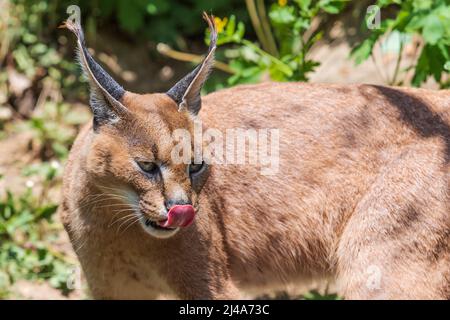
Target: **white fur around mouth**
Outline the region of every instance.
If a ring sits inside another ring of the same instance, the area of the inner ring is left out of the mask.
[[[163,239],[168,238],[172,236],[178,232],[179,228],[165,228],[160,226],[155,222],[146,218],[142,215],[140,219],[139,218],[140,223],[146,232],[153,236],[157,238]]]

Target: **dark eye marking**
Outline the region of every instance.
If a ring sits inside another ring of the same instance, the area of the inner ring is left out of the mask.
[[[189,166],[189,175],[194,175],[199,173],[204,169],[205,165],[204,161],[201,162],[203,163],[197,164],[191,163]]]
[[[136,161],[141,170],[148,174],[152,175],[156,175],[159,171],[159,168],[157,164],[153,162],[145,161]]]

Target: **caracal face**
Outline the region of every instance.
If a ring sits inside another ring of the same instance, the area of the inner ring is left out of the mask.
[[[198,195],[207,179],[208,167],[196,150],[200,150],[193,138],[194,122],[201,107],[200,91],[212,66],[217,36],[213,18],[205,15],[211,31],[210,47],[202,63],[194,70],[176,84],[165,94],[158,93],[141,95],[126,91],[97,64],[85,46],[83,32],[79,21],[67,21],[65,26],[77,35],[79,60],[85,75],[89,81],[91,95],[90,104],[94,117],[92,140],[86,154],[86,170],[92,184],[104,193],[119,199],[122,205],[128,207],[122,211],[130,211],[150,235],[160,238],[172,237],[180,228],[190,226],[199,210]],[[174,136],[174,131],[178,131],[178,136]],[[176,148],[177,142],[182,148]],[[179,129],[183,133],[180,138]]]
[[[131,111],[130,115],[113,125],[101,126],[93,137],[93,141],[87,157],[87,170],[91,177],[95,177],[95,182],[99,189],[108,194],[112,194],[118,197],[133,210],[145,231],[151,235],[160,238],[167,238],[174,235],[180,227],[191,222],[194,216],[183,217],[171,224],[167,223],[169,210],[176,205],[180,206],[187,205],[192,206],[195,214],[200,210],[198,195],[208,176],[208,167],[205,162],[194,163],[194,143],[190,145],[191,150],[189,163],[179,162],[179,154],[174,154],[175,148],[179,142],[173,137],[173,131],[177,129],[185,129],[189,137],[193,137],[193,117],[187,112],[178,112],[178,106],[166,96],[162,94],[139,95],[126,93],[123,99],[123,105]]]

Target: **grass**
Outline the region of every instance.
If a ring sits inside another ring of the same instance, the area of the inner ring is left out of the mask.
[[[54,248],[52,244],[58,239],[58,235],[62,228],[60,224],[54,220],[54,216],[58,205],[45,199],[47,191],[41,191],[38,197],[32,193],[32,184],[30,183],[24,192],[17,194],[7,191],[0,199],[0,297],[4,298],[10,295],[9,288],[17,281],[23,279],[33,281],[47,281],[51,286],[60,290],[66,296],[71,290],[67,285],[71,272],[71,263],[64,253]],[[45,185],[49,185],[48,181],[41,186],[42,190],[46,189]],[[54,179],[56,174],[54,173],[48,176]]]

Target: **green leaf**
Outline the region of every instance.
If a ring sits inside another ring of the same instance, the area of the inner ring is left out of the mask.
[[[336,14],[340,12],[343,8],[345,5],[346,0],[334,0],[336,1],[328,0],[321,0],[318,5],[323,10],[328,13],[332,14]]]
[[[411,32],[412,33],[417,31],[421,29],[423,26],[426,20],[425,18],[424,20],[424,15],[415,15],[414,17],[413,15],[405,27],[405,31],[407,32]]]
[[[62,158],[66,157],[68,153],[68,149],[67,148],[63,143],[55,141],[55,142],[52,143],[52,148],[55,153],[56,154],[58,158]]]
[[[445,70],[450,71],[450,61],[447,61],[444,65],[444,69],[447,69]]]
[[[217,45],[219,46],[230,43],[239,43],[242,39],[244,35],[245,31],[245,25],[241,22],[238,23],[236,29],[236,19],[233,14],[229,19],[228,23],[226,24],[224,32],[219,33],[218,36]],[[209,29],[206,35],[205,41],[209,46]]]
[[[429,15],[427,18],[423,28],[422,34],[426,42],[427,42],[432,45],[436,44],[441,37],[443,36],[444,32],[444,27],[440,20],[437,16],[433,15]]]
[[[401,4],[401,1],[403,0],[378,0],[377,5],[380,5],[378,6],[383,7],[394,4]]]
[[[426,10],[430,9],[433,4],[433,0],[421,0],[417,1],[412,1],[412,6],[413,4],[414,11],[425,10]]]
[[[306,300],[341,300],[341,299],[338,295],[334,294],[327,294],[323,295],[318,292],[314,290],[303,295],[303,298]]]
[[[23,42],[27,44],[31,44],[37,42],[38,40],[37,36],[35,34],[29,33],[25,33],[22,37]]]
[[[340,12],[340,11],[339,7],[331,5],[326,5],[321,8],[326,12],[330,13],[331,14],[336,14]]]
[[[415,67],[415,72],[412,81],[412,85],[418,87],[419,87],[422,82],[426,81],[428,74],[428,70],[429,60],[425,50],[422,50],[420,57],[419,57],[417,65]]]
[[[306,12],[310,10],[311,0],[295,0],[295,1],[299,6],[301,10],[301,11],[305,11]]]
[[[279,25],[288,25],[294,23],[296,19],[294,11],[294,7],[287,6],[283,7],[276,6],[270,11],[269,16],[270,18],[273,23]]]
[[[228,22],[225,28],[225,32],[229,37],[233,36],[236,30],[236,19],[235,15],[231,15],[228,20]]]
[[[38,217],[44,219],[50,219],[53,214],[56,213],[58,207],[57,205],[49,204],[38,209],[37,214]]]
[[[310,19],[298,18],[294,24],[293,30],[298,31],[307,30],[310,26]]]
[[[361,44],[357,46],[351,51],[351,55],[354,59],[356,64],[357,65],[361,64],[364,61],[370,56],[374,46],[378,37],[371,37],[369,38],[364,40]]]

